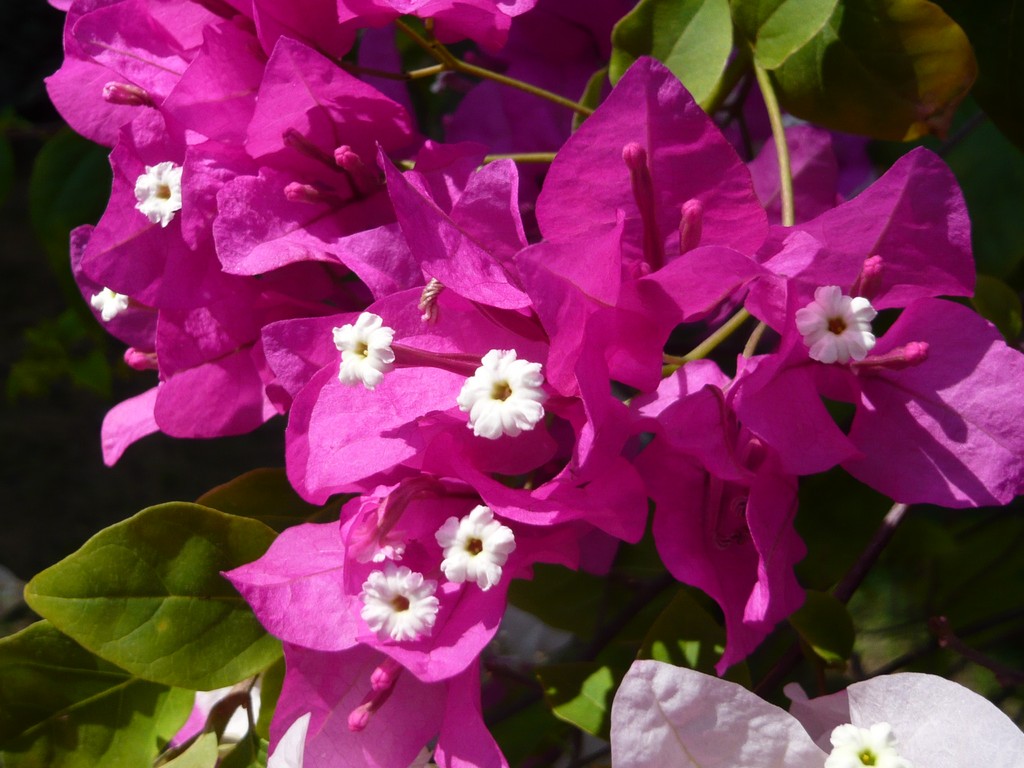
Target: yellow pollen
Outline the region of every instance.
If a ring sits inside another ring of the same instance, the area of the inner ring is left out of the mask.
[[[869,750],[863,750],[859,756],[861,763],[867,766],[874,766],[876,763],[876,758],[874,754]]]
[[[836,318],[830,318],[828,324],[828,330],[835,335],[840,335],[848,328],[842,318],[834,317]]]
[[[478,538],[473,537],[467,542],[465,549],[472,555],[480,554],[483,550],[483,542]]]
[[[505,401],[511,396],[512,391],[507,382],[501,381],[494,384],[492,390],[491,395],[491,399]]]
[[[164,200],[168,200],[172,197],[172,193],[169,185],[165,184],[159,184],[156,189],[156,197]]]

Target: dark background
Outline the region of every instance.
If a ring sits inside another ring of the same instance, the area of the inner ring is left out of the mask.
[[[0,4],[0,175],[5,179],[0,188],[0,377],[0,563],[25,580],[78,548],[89,536],[149,505],[174,500],[193,500],[206,490],[255,467],[283,465],[283,419],[276,419],[251,436],[205,441],[175,440],[158,433],[133,445],[113,469],[103,466],[99,432],[104,414],[112,405],[155,384],[155,374],[134,372],[122,363],[123,345],[103,333],[72,286],[66,252],[47,251],[44,238],[65,243],[63,229],[40,217],[30,203],[30,183],[36,159],[49,141],[71,142],[72,153],[87,152],[102,172],[104,150],[73,141],[49,101],[42,81],[62,63],[61,34],[64,15],[41,0],[6,0]],[[101,175],[80,206],[95,220],[110,192]]]

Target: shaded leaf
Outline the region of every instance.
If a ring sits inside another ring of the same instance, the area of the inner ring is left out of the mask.
[[[1024,36],[1024,15],[1017,0],[935,0],[963,28],[973,46],[978,62],[978,79],[972,91],[974,97],[1003,133],[1024,151],[1024,111],[1020,110],[1024,97],[1024,63],[1020,43]]]
[[[842,664],[849,658],[853,648],[855,633],[853,622],[845,605],[835,597],[827,593],[808,590],[803,606],[789,618],[789,622],[797,631],[801,637],[822,660],[829,664]]]
[[[216,734],[212,733],[203,733],[198,736],[192,744],[174,759],[162,764],[161,768],[214,768],[218,758],[218,744]]]
[[[609,67],[603,67],[594,73],[589,79],[579,100],[580,105],[594,109],[600,104],[609,74]],[[572,119],[572,132],[576,131],[587,117],[583,113],[575,112]]]
[[[975,79],[977,67],[969,41],[963,31],[938,6],[926,0],[863,0],[851,2],[841,1],[823,29],[771,74],[783,106],[795,115],[829,128],[890,140],[910,140],[929,133],[944,135],[961,100],[965,97]]]
[[[260,738],[269,741],[269,728],[283,685],[285,674],[285,664],[283,656],[269,667],[263,674],[259,691],[260,701],[260,713],[256,723],[256,732]]]
[[[10,193],[14,183],[15,171],[14,154],[9,140],[6,136],[0,135],[0,206],[5,203]]]
[[[680,588],[676,593],[671,602],[651,626],[636,658],[652,659],[705,672],[715,674],[714,666],[723,653],[725,645],[725,631],[685,589]]]
[[[84,139],[67,129],[63,129],[47,142],[36,157],[29,184],[29,211],[32,228],[48,255],[53,272],[61,281],[68,299],[78,303],[81,299],[69,268],[69,236],[72,229],[84,223],[95,223],[103,213],[108,201],[112,178],[106,150]]]
[[[724,69],[732,49],[732,27],[728,0],[642,0],[635,9],[617,23],[612,32],[613,50],[610,65],[610,79],[615,84],[638,57],[649,55],[662,61],[683,83],[697,101],[701,102],[711,94]]]
[[[830,18],[839,0],[729,0],[732,16],[737,28],[752,45],[755,59],[760,66],[766,69],[775,69],[819,32]]]
[[[609,738],[611,709],[613,696],[623,672],[614,673],[611,667],[595,662],[577,662],[545,666],[537,669],[537,675],[543,685],[545,698],[556,717],[594,735],[604,738]]]
[[[978,275],[972,305],[981,315],[997,326],[1009,343],[1015,343],[1022,333],[1022,315],[1024,311],[1020,297],[1011,287],[1001,280],[987,275]]]
[[[227,514],[256,519],[279,532],[293,525],[309,522],[320,522],[337,518],[343,498],[339,497],[321,506],[311,504],[303,500],[291,486],[283,468],[261,468],[253,470],[207,492],[197,500],[197,504],[215,509]]]
[[[259,558],[274,539],[274,533],[258,521],[236,517],[193,504],[171,503],[146,509],[123,522],[103,530],[66,559],[37,575],[25,589],[29,606],[94,653],[145,679],[195,690],[208,690],[231,685],[264,669],[282,653],[278,641],[266,633],[240,595],[220,573]]]
[[[509,591],[509,601],[515,606],[532,614],[553,628],[566,630],[585,637],[592,631],[608,600],[609,583],[604,579],[582,572],[572,571],[561,566],[538,564],[534,566],[534,577],[531,581],[521,580],[512,581]]]
[[[0,641],[0,762],[10,768],[94,768],[98,766],[121,766],[150,765],[161,743],[169,739],[184,722],[192,707],[193,693],[145,681],[91,654],[46,621],[40,621],[17,634]]]

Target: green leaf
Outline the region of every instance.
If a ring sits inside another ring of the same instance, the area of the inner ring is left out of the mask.
[[[274,539],[274,532],[258,521],[232,516],[194,504],[170,503],[146,509],[127,520],[98,533],[77,552],[33,578],[25,589],[28,605],[89,650],[144,679],[194,690],[208,690],[231,685],[268,667],[281,653],[279,642],[265,632],[243,599],[220,573],[259,558]]]
[[[595,662],[577,662],[540,667],[536,671],[544,689],[544,696],[555,715],[560,719],[601,738],[609,738],[612,699],[623,674],[614,672],[611,667]]]
[[[342,503],[346,497],[338,497],[321,506],[311,504],[303,500],[294,490],[290,484],[283,468],[263,468],[253,470],[209,491],[197,500],[198,504],[215,509],[228,514],[256,519],[279,532],[291,526],[312,521],[336,520]]]
[[[534,577],[531,581],[517,580],[512,582],[509,592],[509,601],[517,607],[534,615],[553,628],[566,630],[584,637],[588,636],[595,627],[598,616],[602,615],[608,602],[610,585],[606,580],[589,574],[554,565],[539,564],[534,567]]]
[[[822,660],[829,664],[843,664],[851,656],[855,635],[854,624],[845,605],[835,597],[827,593],[808,590],[804,605],[788,619],[801,637]]]
[[[986,275],[978,275],[972,304],[977,312],[997,326],[1009,343],[1015,343],[1020,337],[1022,330],[1022,316],[1024,312],[1020,296],[1008,285],[1000,279]]]
[[[977,67],[971,46],[961,28],[935,4],[924,0],[841,0],[823,29],[770,74],[783,106],[796,116],[829,128],[890,140],[910,140],[929,133],[945,135],[958,104],[966,96],[975,78]]]
[[[225,752],[222,748],[223,756],[218,768],[255,768],[266,765],[268,744],[264,739],[254,738],[250,735]]]
[[[256,732],[261,738],[269,741],[269,728],[283,685],[285,673],[285,663],[283,657],[275,661],[263,674],[259,692],[260,700],[260,712],[256,724]]]
[[[935,0],[963,28],[971,42],[977,57],[979,73],[972,95],[1005,135],[1024,151],[1024,112],[1020,109],[1024,98],[1024,58],[1020,54],[1020,41],[1024,39],[1024,15],[1017,0]]]
[[[711,94],[725,67],[732,49],[732,27],[728,0],[641,0],[634,10],[620,20],[613,29],[612,37],[613,49],[610,65],[610,78],[616,84],[632,63],[642,56],[651,55],[663,62],[683,83],[697,101],[701,102]]]
[[[730,0],[732,16],[738,30],[752,45],[756,62],[764,69],[774,69],[780,66],[794,53],[819,33],[830,18],[839,0]]]
[[[199,735],[186,750],[173,759],[161,765],[160,768],[215,768],[218,757],[218,742],[215,733],[205,733]]]
[[[0,206],[5,203],[13,187],[15,175],[15,167],[14,154],[10,142],[6,136],[0,135]]]
[[[81,224],[96,222],[102,214],[108,201],[111,187],[111,173],[107,157],[108,151],[78,136],[68,129],[63,129],[47,142],[36,157],[29,184],[29,208],[30,220],[37,237],[47,253],[54,273],[61,280],[67,299],[80,302],[80,296],[70,272],[68,243],[70,231]]]
[[[161,743],[169,739],[185,721],[192,707],[193,693],[145,681],[91,654],[46,621],[42,621],[0,641],[0,749],[0,763],[10,768],[94,768],[98,766],[150,766]]]
[[[684,588],[680,588],[670,603],[651,626],[636,658],[651,659],[715,675],[714,666],[723,653],[725,645],[725,631]]]
[[[603,67],[594,73],[589,79],[579,100],[580,105],[594,109],[600,104],[605,85],[608,80],[609,71],[608,67]],[[575,132],[584,122],[586,115],[574,111],[572,121],[572,131]]]

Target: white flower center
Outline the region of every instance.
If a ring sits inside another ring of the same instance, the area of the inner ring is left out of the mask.
[[[391,347],[394,336],[394,329],[383,325],[382,317],[372,313],[362,312],[355,323],[333,329],[333,339],[337,348],[341,353],[341,362],[338,375],[339,380],[346,385],[353,386],[360,383],[368,389],[373,390],[382,381],[384,374],[392,370],[395,359],[395,355]]]
[[[127,309],[129,305],[129,297],[125,295],[117,293],[110,289],[105,287],[101,292],[91,296],[90,301],[91,306],[99,312],[103,321],[108,322]]]
[[[524,431],[532,430],[544,415],[543,403],[547,398],[542,388],[544,381],[541,364],[518,359],[515,350],[491,350],[482,359],[482,364],[463,386],[457,400],[460,410],[469,413],[468,427],[473,429],[475,435],[495,440],[505,434],[514,437]]]
[[[182,167],[166,160],[154,166],[146,166],[146,172],[138,177],[134,191],[138,202],[135,207],[153,223],[158,223],[163,227],[167,226],[182,207],[181,185]]]
[[[491,509],[483,505],[478,505],[466,516],[461,519],[450,516],[434,536],[445,553],[441,567],[446,577],[453,582],[475,581],[482,590],[486,591],[498,583],[502,574],[502,567],[516,547],[513,531],[496,520]]]
[[[414,640],[423,635],[429,635],[439,610],[439,601],[434,595],[438,582],[425,579],[423,575],[404,566],[398,567],[389,562],[383,571],[372,571],[361,589],[364,606],[360,614],[371,630],[397,641]]]
[[[840,725],[833,730],[830,737],[833,749],[826,760],[824,768],[863,768],[868,765],[877,768],[914,768],[909,761],[899,756],[896,747],[896,740],[889,723],[875,723],[868,730],[851,724]]]
[[[861,361],[874,346],[876,341],[871,329],[871,322],[877,314],[867,298],[846,296],[838,286],[824,286],[816,289],[813,301],[805,307],[797,311],[795,317],[797,327],[809,349],[809,356],[813,359],[825,363],[846,363],[851,359]]]

